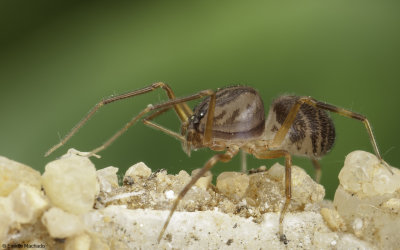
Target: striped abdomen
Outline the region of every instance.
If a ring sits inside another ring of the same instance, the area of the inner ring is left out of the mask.
[[[262,100],[256,91],[252,87],[238,86],[233,87],[228,87],[217,90],[216,95],[216,104],[214,114],[212,133],[212,137],[214,138],[230,140],[241,139],[249,139],[261,136],[264,131],[265,123],[265,114]],[[191,119],[189,127],[194,129],[199,133],[204,133],[209,102],[210,98],[207,98],[194,109],[194,114]]]
[[[328,152],[333,146],[335,138],[335,129],[332,121],[326,111],[314,107],[303,103],[287,135],[280,148],[286,150],[290,153],[296,155],[301,155],[315,158],[319,158]],[[291,108],[295,103],[299,97],[295,96],[281,96],[272,103],[266,124],[265,132],[268,139],[272,139],[285,120]]]

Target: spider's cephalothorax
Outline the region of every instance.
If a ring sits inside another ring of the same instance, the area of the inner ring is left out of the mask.
[[[213,120],[212,131],[212,145],[204,145],[203,140],[203,136],[205,131],[207,114],[209,107],[210,97],[206,98],[194,108],[193,114],[189,119],[187,140],[191,142],[193,148],[216,146],[217,141],[248,141],[258,138],[263,134],[265,125],[265,115],[263,102],[257,91],[250,87],[242,86],[235,86],[218,89],[216,92],[216,101]]]

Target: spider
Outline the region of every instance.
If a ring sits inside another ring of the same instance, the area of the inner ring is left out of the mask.
[[[47,156],[67,142],[96,112],[99,108],[107,104],[153,91],[160,88],[166,91],[169,100],[155,105],[150,104],[110,138],[104,144],[90,152],[89,156],[93,155],[106,148],[136,122],[141,119],[147,125],[163,132],[181,141],[183,150],[190,156],[191,150],[207,147],[215,151],[224,151],[213,156],[206,162],[202,168],[183,189],[175,200],[158,238],[159,243],[180,201],[195,183],[201,177],[218,162],[228,162],[240,151],[251,154],[260,159],[285,158],[285,202],[279,216],[279,234],[280,240],[287,244],[287,239],[283,232],[283,220],[291,200],[291,177],[292,155],[306,156],[311,159],[316,170],[316,178],[318,182],[321,175],[321,168],[318,160],[332,148],[335,138],[335,131],[333,123],[327,112],[328,111],[361,121],[366,127],[373,148],[377,157],[387,168],[391,172],[390,168],[380,155],[370,124],[366,117],[360,114],[325,103],[316,100],[310,97],[288,96],[281,96],[272,103],[267,118],[265,114],[263,102],[259,94],[254,88],[246,86],[233,86],[220,88],[215,91],[208,89],[186,97],[176,98],[171,88],[163,82],[157,82],[143,88],[123,94],[105,99],[96,104],[84,118],[57,144],[48,150],[44,156]],[[181,122],[181,131],[179,134],[151,121],[156,117],[173,108]],[[187,101],[204,98],[193,110],[188,106]]]

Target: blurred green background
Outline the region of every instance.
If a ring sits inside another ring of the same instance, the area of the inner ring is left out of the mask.
[[[37,0],[33,1],[0,1],[0,154],[43,171],[46,163],[62,155],[71,147],[85,152],[97,147],[149,103],[158,103],[166,99],[162,90],[143,96],[106,106],[63,147],[47,158],[43,156],[47,149],[58,142],[101,98],[140,88],[157,81],[169,83],[179,97],[205,89],[235,84],[249,85],[259,90],[266,107],[274,98],[286,93],[312,96],[320,100],[353,110],[367,116],[373,126],[377,141],[385,160],[393,165],[400,166],[399,129],[400,37],[400,1],[291,1],[281,2],[255,1],[199,1],[195,2],[151,1],[94,1],[84,2],[78,1],[58,2]],[[181,149],[180,143],[166,135],[138,123],[106,150],[101,153],[102,159],[92,159],[99,169],[111,165],[121,168],[120,172],[141,160],[154,169],[166,168],[171,174],[183,169],[189,171],[201,167],[214,153],[207,149],[194,152],[189,159]],[[327,197],[331,199],[338,184],[337,176],[343,164],[344,157],[353,150],[360,149],[373,152],[363,123],[332,114],[337,130],[337,139],[334,149],[321,162],[323,169],[322,184],[327,188]],[[218,163],[213,170],[215,175],[222,171],[240,171],[240,157],[236,157],[230,164]],[[156,121],[179,132],[179,123],[174,113],[170,112]],[[249,157],[249,169],[264,165],[271,166],[276,160],[261,161]],[[295,157],[294,162],[313,174],[311,161]]]

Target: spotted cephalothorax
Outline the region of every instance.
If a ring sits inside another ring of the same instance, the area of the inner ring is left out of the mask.
[[[228,162],[241,150],[262,159],[285,157],[285,189],[286,199],[280,215],[279,232],[282,241],[287,241],[283,233],[282,222],[291,199],[291,155],[301,155],[309,157],[312,161],[317,171],[317,180],[320,172],[320,167],[317,160],[331,149],[335,138],[335,132],[333,124],[326,111],[334,112],[344,116],[362,121],[367,129],[375,154],[385,165],[391,173],[389,166],[382,160],[369,123],[365,116],[318,101],[310,97],[284,96],[280,97],[274,101],[270,108],[268,117],[265,121],[263,102],[256,90],[250,87],[242,86],[227,87],[216,90],[204,90],[186,97],[176,98],[172,90],[167,84],[159,82],[138,90],[117,96],[102,100],[64,137],[62,141],[51,148],[46,154],[46,156],[67,142],[89,119],[100,107],[113,102],[146,93],[162,87],[168,95],[169,100],[163,103],[155,105],[149,105],[106,142],[99,147],[90,152],[91,156],[108,146],[138,120],[142,119],[145,124],[168,134],[181,141],[185,152],[189,154],[192,149],[204,147],[219,151],[223,150],[226,152],[214,155],[183,189],[175,201],[158,239],[160,241],[179,202],[182,198],[196,182],[201,177],[219,161]],[[151,120],[173,107],[182,124],[180,134],[165,128]],[[192,111],[186,102],[201,98],[205,98]]]

